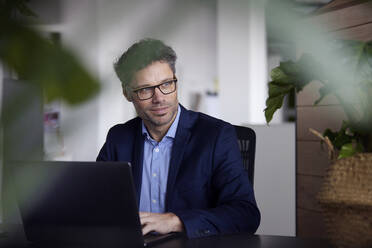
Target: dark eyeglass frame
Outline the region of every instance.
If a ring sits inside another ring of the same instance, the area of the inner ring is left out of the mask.
[[[132,90],[132,92],[136,93],[137,96],[140,101],[141,99],[141,101],[150,99],[154,96],[155,92],[155,88],[158,88],[162,94],[167,95],[172,93],[176,91],[177,87],[177,84],[178,80],[175,76],[174,78],[153,86],[150,86],[137,89]],[[167,83],[171,83],[171,82],[175,84],[174,90],[170,92],[164,93],[160,87],[161,86]],[[151,96],[146,98],[142,98],[140,97],[138,92],[144,89],[151,89],[152,91],[152,92]]]

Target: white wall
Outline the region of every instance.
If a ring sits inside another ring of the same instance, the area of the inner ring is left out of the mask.
[[[249,47],[250,51],[249,56],[249,94],[248,99],[250,112],[248,122],[252,124],[264,124],[266,123],[263,111],[266,106],[265,103],[268,93],[267,85],[268,79],[267,56],[267,50],[265,18],[265,0],[250,0],[251,5],[249,10],[249,32],[250,38]]]
[[[221,118],[234,124],[250,123],[253,124],[264,124],[265,122],[263,111],[267,92],[266,38],[265,21],[263,1],[245,0],[234,0],[230,1],[218,0],[217,20],[218,24],[217,38],[218,42],[217,50],[218,56],[218,75],[220,86],[220,110]]]

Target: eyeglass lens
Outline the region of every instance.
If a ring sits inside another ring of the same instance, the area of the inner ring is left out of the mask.
[[[176,89],[176,84],[177,80],[175,79],[164,82],[164,83],[161,84],[136,90],[136,92],[140,100],[144,100],[152,98],[155,92],[155,88],[158,88],[164,95],[169,94],[175,91]]]

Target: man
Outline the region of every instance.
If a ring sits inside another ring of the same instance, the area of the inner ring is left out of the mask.
[[[107,139],[98,156],[96,161],[127,161],[131,162],[139,206],[143,234],[153,231],[160,233],[184,232],[191,238],[242,231],[254,233],[260,224],[260,214],[256,204],[253,191],[242,164],[235,131],[232,125],[204,114],[187,110],[177,102],[177,79],[175,75],[176,54],[173,49],[158,40],[144,39],[131,46],[114,65],[117,74],[122,83],[124,97],[134,105],[138,116],[128,122],[114,126],[109,131]]]

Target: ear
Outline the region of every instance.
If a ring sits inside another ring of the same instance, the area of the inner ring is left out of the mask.
[[[123,94],[127,100],[127,101],[132,102],[132,99],[131,94],[130,96],[125,88],[123,88]]]

